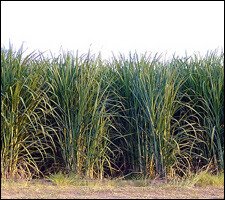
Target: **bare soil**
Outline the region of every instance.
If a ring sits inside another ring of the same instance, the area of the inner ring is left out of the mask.
[[[224,187],[194,187],[167,185],[159,184],[155,184],[143,187],[139,187],[128,184],[114,186],[105,184],[106,185],[96,185],[92,187],[88,186],[57,186],[47,182],[41,184],[25,183],[2,184],[1,189],[1,199],[61,199],[188,199],[200,199],[224,199]]]

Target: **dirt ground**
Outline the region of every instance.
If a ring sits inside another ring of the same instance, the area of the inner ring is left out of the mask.
[[[160,199],[193,199],[191,198],[200,199],[224,199],[224,187],[190,187],[184,186],[158,185],[151,185],[143,187],[138,187],[130,185],[116,186],[108,186],[110,185],[101,186],[97,185],[92,187],[88,186],[59,186],[43,183],[45,184],[3,184],[1,187],[1,199],[11,199],[15,198],[20,199],[69,199]]]

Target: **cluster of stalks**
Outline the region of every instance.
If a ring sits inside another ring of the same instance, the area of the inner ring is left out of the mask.
[[[224,52],[212,51],[202,57],[195,55],[188,57],[174,57],[170,60],[164,61],[158,55],[152,56],[132,54],[127,58],[123,56],[114,57],[110,60],[103,60],[100,55],[96,57],[89,52],[85,55],[74,55],[69,52],[63,53],[57,57],[49,58],[35,52],[25,56],[22,48],[16,51],[11,46],[9,49],[1,48],[1,177],[6,178],[26,178],[39,177],[49,173],[55,173],[59,171],[72,172],[80,176],[103,179],[105,177],[123,176],[137,173],[143,177],[163,177],[186,176],[210,165],[215,172],[224,171]]]

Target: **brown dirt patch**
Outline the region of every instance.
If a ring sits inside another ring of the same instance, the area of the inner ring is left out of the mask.
[[[56,186],[49,183],[36,184],[32,183],[15,183],[11,184],[3,184],[1,188],[1,199],[10,199],[14,198],[21,199],[57,199],[120,199],[155,199],[159,198],[164,199],[183,199],[187,198],[216,199],[224,199],[224,187],[188,187],[184,186],[182,187],[167,185],[152,185],[144,187],[136,187],[131,185],[115,186],[109,186],[106,184],[105,186],[99,185],[91,187],[83,186]]]

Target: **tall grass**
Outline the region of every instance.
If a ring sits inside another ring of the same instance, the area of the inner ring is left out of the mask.
[[[154,176],[158,175],[162,177],[167,176],[172,176],[179,171],[186,175],[190,170],[190,164],[192,156],[192,150],[194,146],[200,139],[196,135],[190,134],[199,130],[197,127],[193,128],[193,124],[189,119],[188,111],[183,116],[176,114],[185,107],[190,108],[190,105],[186,105],[182,103],[185,93],[180,92],[182,86],[187,79],[187,75],[181,77],[178,68],[175,64],[166,66],[166,67],[159,61],[161,57],[154,56],[153,58],[144,56],[139,59],[136,54],[128,60],[122,57],[118,60],[113,60],[116,65],[115,75],[119,77],[117,83],[119,87],[117,91],[122,98],[123,108],[121,116],[127,120],[122,124],[126,126],[122,130],[125,140],[122,146],[123,150],[126,154],[126,168],[127,172],[138,172],[145,176]]]
[[[103,179],[104,167],[106,166],[110,169],[111,167],[109,154],[110,154],[109,144],[111,143],[109,136],[109,126],[111,122],[112,113],[107,107],[109,102],[108,93],[109,93],[108,88],[110,85],[111,80],[104,81],[104,75],[102,70],[103,66],[100,58],[93,60],[88,53],[85,57],[76,57],[75,60],[71,54],[65,54],[64,55],[50,64],[48,77],[50,78],[49,81],[52,87],[55,99],[54,100],[57,104],[61,114],[60,122],[61,126],[60,128],[61,136],[59,143],[63,160],[66,166],[66,169],[80,175],[84,174],[90,178],[97,177]]]
[[[97,178],[101,179],[107,176],[138,174],[145,177],[161,177],[188,176],[193,172],[213,164],[213,169],[218,172],[223,170],[224,166],[224,112],[224,86],[223,53],[211,52],[204,57],[193,56],[181,58],[175,57],[165,62],[157,55],[151,56],[133,54],[126,58],[122,56],[113,57],[111,61],[103,61],[100,56],[95,57],[89,53],[85,55],[74,55],[68,52],[50,59],[34,53],[24,57],[22,50],[16,51],[11,48],[7,49],[1,48],[1,139],[2,143],[1,154],[1,172],[3,177],[30,177],[46,173],[46,169],[54,165],[53,172],[61,171],[91,178]]]
[[[224,60],[223,53],[219,54],[215,51],[213,52],[208,52],[206,56],[197,58],[197,56],[191,58],[188,70],[189,77],[185,84],[186,89],[188,94],[193,100],[192,107],[198,111],[199,115],[200,124],[203,129],[203,137],[204,143],[201,147],[202,151],[202,158],[208,163],[213,159],[220,171],[224,168],[224,64],[223,66]]]
[[[21,178],[29,178],[40,173],[40,167],[46,159],[50,159],[51,155],[50,152],[54,152],[55,144],[53,140],[52,135],[55,131],[50,122],[49,119],[55,116],[47,94],[49,87],[45,81],[44,70],[45,69],[41,62],[39,62],[38,58],[34,58],[34,54],[29,55],[22,59],[22,48],[17,52],[13,52],[12,48],[8,50],[2,49],[1,52],[1,171],[2,177]]]

